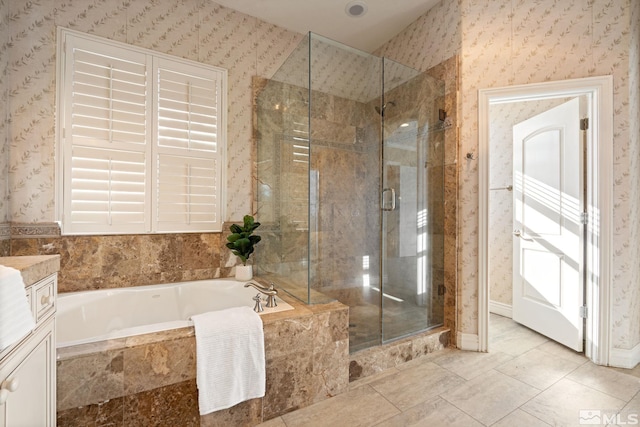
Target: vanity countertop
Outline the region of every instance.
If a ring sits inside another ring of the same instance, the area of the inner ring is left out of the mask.
[[[38,256],[18,256],[0,257],[0,265],[17,269],[21,272],[26,287],[30,286],[42,279],[60,270],[60,255],[40,255]]]

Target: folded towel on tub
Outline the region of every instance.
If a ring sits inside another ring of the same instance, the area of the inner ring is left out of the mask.
[[[25,286],[20,271],[13,268],[0,265],[0,351],[10,346],[18,341],[35,328],[35,323],[26,294]]]
[[[203,415],[233,406],[243,401],[264,396],[266,379],[263,325],[260,316],[249,307],[236,307],[192,316],[195,329],[198,397],[200,414]]]

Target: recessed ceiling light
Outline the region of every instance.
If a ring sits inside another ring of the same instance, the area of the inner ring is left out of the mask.
[[[351,17],[361,17],[367,13],[368,7],[366,3],[362,1],[351,1],[346,5],[345,10],[346,14]]]

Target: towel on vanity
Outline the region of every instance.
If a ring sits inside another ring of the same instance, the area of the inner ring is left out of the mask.
[[[26,294],[25,286],[20,271],[13,268],[0,265],[0,351],[10,346],[18,341],[35,328],[35,323]]]
[[[197,384],[200,415],[204,415],[218,410],[228,408],[243,401],[264,396],[266,379],[263,326],[260,316],[249,307],[236,307],[192,316],[195,328],[196,342]]]

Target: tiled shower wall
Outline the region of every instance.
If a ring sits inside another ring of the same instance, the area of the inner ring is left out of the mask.
[[[258,210],[260,218],[268,228],[264,240],[269,250],[259,252],[259,266],[261,271],[289,277],[298,276],[300,283],[306,283],[307,269],[311,267],[311,288],[331,295],[345,302],[354,298],[351,288],[362,288],[363,275],[370,273],[373,281],[379,268],[379,155],[379,118],[371,102],[360,102],[325,93],[312,92],[311,123],[312,141],[311,170],[319,171],[315,191],[322,206],[312,206],[311,234],[307,230],[309,172],[306,164],[292,162],[289,143],[284,142],[283,134],[292,134],[293,123],[302,124],[302,130],[307,128],[309,107],[304,103],[304,89],[272,81],[256,80],[256,143],[258,152]],[[435,213],[429,219],[433,241],[431,270],[434,305],[445,312],[434,313],[434,324],[444,315],[446,327],[455,328],[456,252],[456,178],[455,161],[457,150],[457,128],[451,125],[429,137],[428,145],[430,165],[427,178],[434,191],[427,190],[429,212]],[[403,106],[412,105],[410,98],[419,93],[423,102],[419,117],[411,117],[423,124],[438,124],[438,108],[445,108],[451,123],[455,123],[458,63],[455,56],[431,68],[427,74],[445,83],[443,92],[429,87],[429,79],[419,78],[388,93],[387,97],[396,101],[394,108],[389,109],[385,121],[390,124],[400,118],[407,119]],[[389,241],[387,257],[400,259],[397,252],[400,242]],[[445,294],[438,295],[437,288],[444,284]],[[307,300],[306,289],[302,289],[299,298]],[[306,250],[308,237],[312,249],[309,255]],[[287,109],[282,109],[283,99],[287,99]],[[408,274],[416,269],[405,268]],[[442,165],[448,160],[452,164]]]

